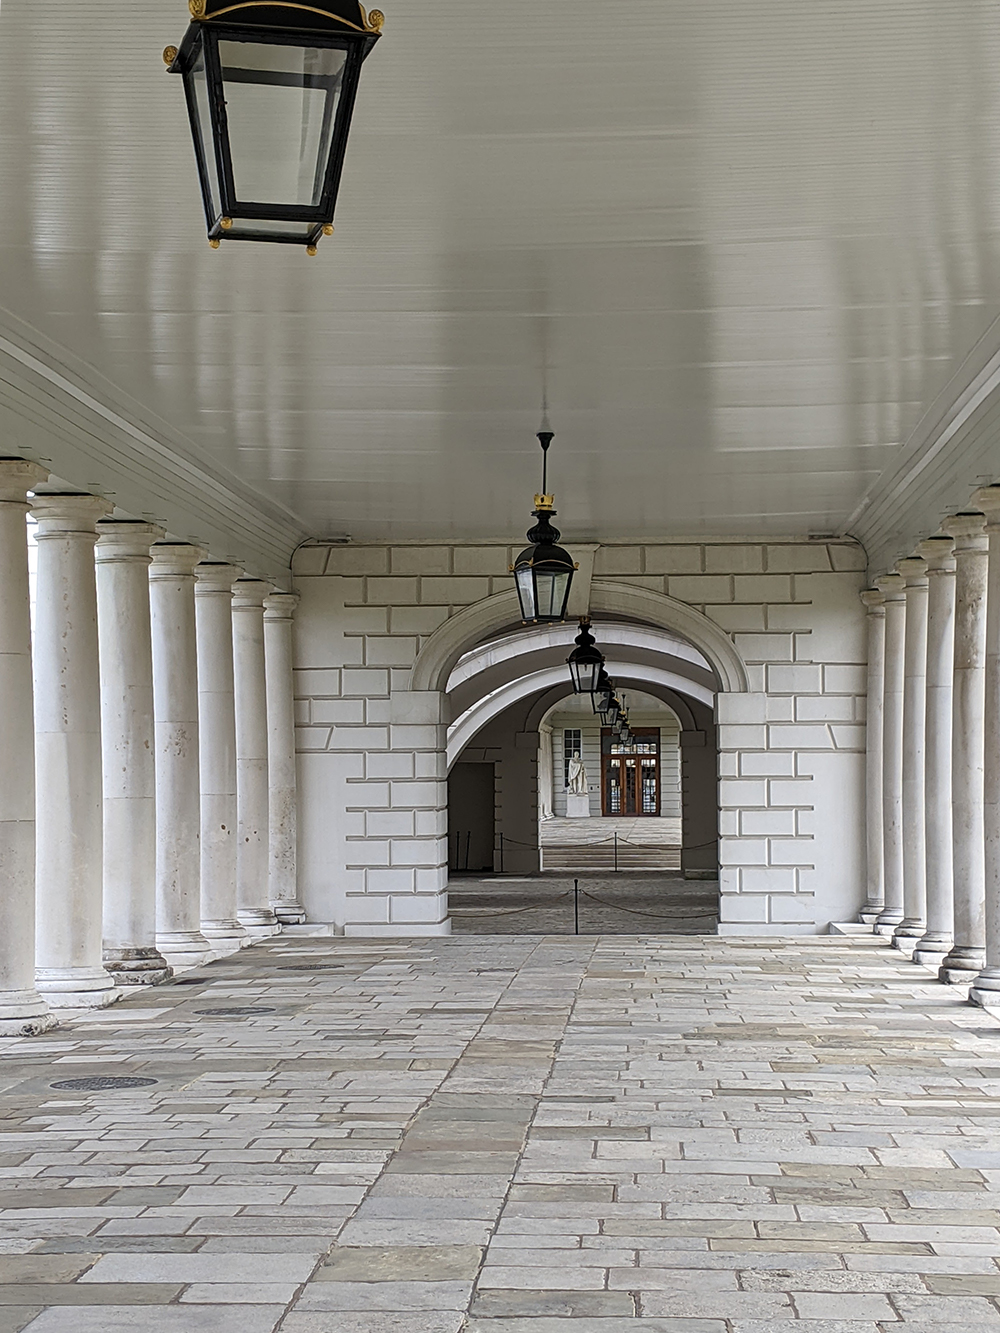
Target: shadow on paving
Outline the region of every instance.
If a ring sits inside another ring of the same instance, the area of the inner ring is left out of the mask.
[[[499,934],[571,934],[578,933],[622,935],[655,934],[710,935],[717,931],[718,883],[713,881],[688,881],[677,875],[663,874],[612,873],[605,875],[554,876],[550,874],[520,877],[493,876],[453,878],[449,884],[449,907],[454,933]],[[579,885],[577,908],[574,904],[574,877]]]

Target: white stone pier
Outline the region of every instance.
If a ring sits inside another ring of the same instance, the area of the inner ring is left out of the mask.
[[[955,563],[952,537],[943,535],[926,539],[916,549],[926,561],[929,582],[926,660],[925,805],[926,927],[913,952],[914,962],[938,967],[952,945],[954,908],[952,822],[952,711],[955,623]]]
[[[101,679],[103,786],[104,964],[119,985],[158,983],[171,976],[171,969],[156,946],[156,812],[153,701],[149,584],[150,546],[164,535],[163,529],[145,522],[104,520],[97,525],[96,572]]]
[[[42,467],[20,458],[0,458],[0,700],[0,756],[0,881],[0,1036],[29,1035],[47,1030],[55,1022],[35,985],[35,812],[33,708],[26,525],[26,492],[49,475]]]
[[[942,527],[955,539],[956,581],[956,605],[953,707],[952,810],[954,901],[954,942],[939,971],[941,981],[968,984],[981,969],[985,960],[983,798],[986,615],[988,545],[982,513],[961,513],[947,520]]]
[[[37,592],[34,647],[36,754],[36,819],[37,985],[50,1005],[60,1007],[102,1007],[120,994],[102,962],[102,762],[95,563],[96,521],[112,509],[108,502],[91,494],[36,494],[32,508],[37,521]]]
[[[895,574],[889,574],[877,579],[877,586],[885,599],[885,663],[883,705],[883,820],[884,906],[873,928],[880,934],[890,934],[903,919],[902,773],[903,757],[903,708],[905,607],[903,578]]]
[[[238,579],[233,586],[233,625],[237,774],[237,885],[238,919],[253,938],[263,938],[281,929],[277,918],[269,904],[268,864],[268,742],[264,646],[264,598],[271,592],[271,585],[258,579]]]
[[[201,930],[214,949],[229,952],[248,942],[249,936],[237,918],[236,866],[237,862],[237,791],[232,618],[232,585],[242,572],[235,566],[220,562],[201,562],[195,569],[195,603],[197,636],[201,823]]]
[[[157,945],[173,966],[193,966],[209,958],[212,949],[200,929],[200,811],[198,732],[198,698],[193,569],[205,554],[204,549],[188,543],[163,542],[151,547],[150,583],[156,749],[157,882]]]
[[[269,905],[281,924],[301,924],[307,916],[298,897],[296,853],[297,823],[297,792],[294,709],[292,621],[298,598],[295,594],[276,592],[266,597],[264,603],[264,633],[268,742],[269,846]]]

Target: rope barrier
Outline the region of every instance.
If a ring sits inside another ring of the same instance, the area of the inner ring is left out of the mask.
[[[682,913],[678,912],[666,914],[652,913],[625,907],[619,904],[610,903],[582,889],[578,891],[584,896],[610,909],[660,920],[675,918],[680,915],[687,917],[714,917],[715,913]]]
[[[494,910],[471,907],[463,908],[450,906],[449,911],[452,915],[464,913],[478,913],[488,916],[494,916],[511,915],[546,907],[558,902],[571,895],[571,889],[566,891],[547,901],[515,909],[502,909]]]

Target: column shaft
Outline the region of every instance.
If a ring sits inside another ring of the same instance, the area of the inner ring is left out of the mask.
[[[157,945],[173,967],[198,965],[209,957],[212,949],[200,931],[200,810],[198,732],[198,699],[193,570],[205,551],[191,544],[164,542],[151,547],[150,583],[155,732],[157,853]]]
[[[254,938],[263,938],[281,928],[269,904],[268,865],[268,746],[264,649],[263,601],[271,586],[261,580],[241,579],[234,584],[233,623],[237,768],[237,881],[238,919]]]
[[[883,774],[883,702],[885,663],[885,598],[878,589],[868,589],[860,594],[867,610],[868,646],[866,735],[866,815],[867,895],[860,919],[872,925],[885,905],[884,889],[883,806],[882,778]]]
[[[955,538],[956,580],[956,622],[953,700],[952,807],[954,905],[954,943],[938,972],[942,982],[969,983],[985,963],[983,785],[988,540],[983,531],[984,519],[981,513],[962,513],[946,521],[943,528]]]
[[[0,709],[0,911],[0,1036],[32,1035],[50,1029],[54,1020],[35,986],[35,801],[34,712],[32,682],[26,519],[28,489],[48,477],[45,469],[24,459],[0,459]]]
[[[144,522],[104,520],[98,524],[96,572],[101,678],[101,708],[103,775],[104,964],[119,984],[153,984],[167,979],[173,972],[156,947],[156,832],[153,698],[148,568],[150,544],[163,536],[163,529]]]
[[[242,571],[232,565],[205,561],[196,567],[195,603],[197,630],[201,811],[201,930],[217,949],[234,949],[247,942],[249,937],[237,918],[237,787],[232,615],[232,584]]]
[[[983,1005],[1000,1003],[1000,485],[993,485],[976,492],[975,500],[987,518],[988,553],[984,734],[984,775],[983,796],[985,878],[985,965],[973,982],[969,999]]]
[[[37,571],[34,658],[36,719],[36,817],[37,985],[51,1005],[62,1007],[102,1007],[119,996],[113,980],[102,964],[102,763],[95,564],[96,520],[112,508],[105,500],[89,495],[44,494],[35,496]]]
[[[298,597],[287,593],[272,593],[264,602],[264,629],[268,742],[269,811],[269,904],[282,925],[305,922],[305,912],[298,898],[296,855],[297,798],[294,707],[292,619]]]
[[[905,951],[912,950],[914,942],[923,935],[926,924],[925,780],[926,673],[928,590],[925,562],[917,556],[897,561],[897,571],[904,577],[906,609],[904,646],[902,814],[904,915],[893,935],[893,944]]]
[[[876,932],[889,935],[903,919],[902,775],[903,757],[903,708],[905,608],[903,578],[890,573],[877,580],[877,586],[885,598],[885,663],[883,705],[883,821],[884,905],[875,925]]]
[[[929,583],[926,664],[925,760],[925,810],[926,930],[915,946],[914,961],[938,967],[952,944],[954,906],[952,845],[952,713],[955,613],[955,563],[951,536],[937,536],[920,543],[918,553],[927,561]]]

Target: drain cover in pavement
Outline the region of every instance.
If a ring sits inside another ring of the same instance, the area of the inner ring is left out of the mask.
[[[271,1014],[276,1012],[275,1008],[258,1006],[252,1007],[220,1007],[203,1010],[195,1011],[197,1015],[227,1017],[234,1017],[261,1014]]]
[[[207,979],[187,978],[175,979],[170,984],[174,986],[183,986],[208,985]]]
[[[154,1078],[115,1076],[91,1076],[58,1081],[50,1085],[53,1089],[81,1091],[100,1091],[116,1089],[128,1089],[155,1085],[159,1081]]]

